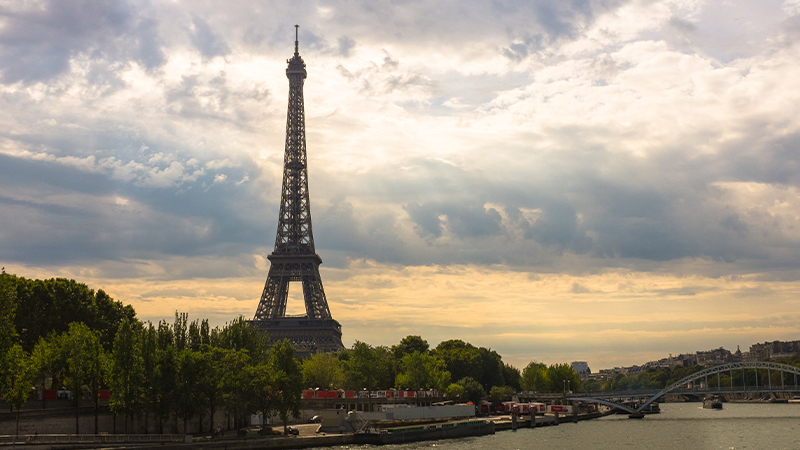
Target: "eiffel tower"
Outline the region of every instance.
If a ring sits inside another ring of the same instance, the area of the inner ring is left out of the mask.
[[[317,351],[334,352],[343,348],[341,326],[331,315],[319,273],[320,257],[315,251],[312,229],[308,187],[303,93],[304,80],[307,76],[304,60],[299,56],[298,30],[300,26],[296,25],[295,55],[287,61],[288,65],[286,72],[290,86],[289,93],[283,179],[281,197],[280,214],[274,250],[268,257],[271,263],[264,289],[252,324],[267,332],[273,342],[288,338],[294,346],[298,356],[308,356]],[[305,304],[306,314],[298,316],[285,315],[290,282],[301,282]]]

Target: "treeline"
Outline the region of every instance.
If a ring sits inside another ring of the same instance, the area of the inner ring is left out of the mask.
[[[391,347],[374,347],[362,342],[356,342],[352,349],[343,350],[336,354],[318,354],[302,362],[304,386],[308,388],[360,390],[401,389],[424,390],[432,389],[444,393],[449,397],[477,403],[488,394],[496,401],[506,400],[521,389],[542,392],[559,392],[568,385],[570,389],[576,390],[580,388],[580,378],[567,363],[548,366],[533,361],[521,372],[515,367],[502,361],[502,357],[495,351],[458,340],[443,341],[434,348],[419,336],[412,335],[402,339],[400,343]]]
[[[289,341],[278,342],[271,346],[267,338],[241,318],[221,328],[210,329],[207,321],[187,323],[187,314],[176,314],[175,323],[161,322],[157,325],[127,319],[118,327],[111,352],[106,352],[101,344],[99,334],[82,323],[73,322],[65,333],[40,339],[29,355],[19,344],[13,344],[7,353],[2,395],[18,411],[30,396],[32,387],[41,390],[53,387],[71,390],[76,411],[76,434],[80,433],[78,417],[78,401],[91,398],[95,407],[95,433],[100,391],[111,390],[109,408],[115,414],[124,417],[124,432],[135,416],[144,416],[144,426],[147,430],[151,419],[156,421],[160,434],[171,423],[173,431],[178,433],[178,420],[182,420],[184,434],[190,421],[198,419],[200,433],[204,419],[215,414],[220,406],[233,418],[236,428],[248,424],[250,415],[259,412],[267,416],[278,414],[286,425],[289,416],[300,417],[301,372]]]
[[[102,290],[94,291],[86,285],[70,279],[58,278],[43,280],[20,277],[6,273],[4,268],[0,274],[0,311],[0,346],[9,344],[11,333],[15,336],[14,342],[19,343],[25,351],[30,352],[41,337],[67,332],[70,323],[80,322],[97,332],[105,350],[110,352],[117,329],[125,319],[132,320],[136,317],[132,307],[115,300]]]
[[[112,394],[109,405],[113,413],[123,416],[125,431],[134,416],[144,416],[145,430],[153,419],[161,432],[168,425],[178,432],[178,419],[184,423],[197,419],[200,426],[222,406],[238,428],[252,413],[278,414],[284,421],[298,414],[302,389],[386,390],[390,389],[437,390],[452,398],[477,403],[488,394],[499,402],[521,389],[544,392],[559,392],[563,389],[579,390],[581,380],[568,364],[549,365],[533,362],[522,371],[504,362],[498,352],[459,340],[446,340],[433,348],[419,336],[408,336],[392,347],[356,342],[353,347],[333,354],[320,353],[298,361],[289,342],[270,343],[267,337],[253,328],[242,317],[220,328],[211,328],[206,320],[188,322],[187,314],[177,314],[173,323],[161,322],[156,325],[137,321],[133,308],[118,303],[101,290],[96,292],[71,279],[30,280],[1,272],[0,277],[0,394],[18,410],[30,396],[32,389],[71,389],[76,407],[76,434],[78,430],[77,410],[78,400],[91,397],[97,410],[100,391],[108,389]]]
[[[534,361],[526,366],[521,375],[521,386],[524,391],[547,392],[560,392],[573,391],[577,392],[582,390],[580,375],[576,373],[569,364],[564,363],[547,366],[545,364]]]
[[[513,391],[519,390],[520,374],[518,369],[502,361],[502,357],[493,350],[475,346],[461,340],[448,340],[431,349],[427,341],[414,335],[402,339],[400,343],[391,347],[370,345],[363,342],[356,342],[351,349],[345,349],[335,354],[317,354],[303,361],[302,365],[304,386],[308,388],[358,390],[386,390],[394,388],[416,390],[435,390],[454,398],[477,402],[493,387],[506,387]]]
[[[146,430],[151,419],[157,421],[160,432],[171,421],[174,431],[178,433],[178,419],[183,420],[184,432],[189,421],[198,419],[201,432],[204,418],[212,416],[220,406],[232,417],[235,426],[244,425],[253,413],[260,412],[268,416],[276,414],[286,422],[290,416],[299,417],[302,378],[299,363],[288,340],[270,344],[268,337],[252,328],[242,317],[222,327],[211,328],[206,320],[189,322],[186,314],[176,314],[174,323],[143,323],[135,318],[134,310],[115,301],[100,290],[96,293],[84,285],[66,279],[30,280],[8,274],[0,273],[0,396],[18,411],[34,392],[52,388],[71,390],[76,411],[76,433],[79,433],[78,401],[91,398],[95,406],[95,433],[100,391],[111,390],[109,405],[112,412],[125,418],[123,427],[126,431],[134,416],[144,416]],[[42,324],[33,319],[43,316]]]

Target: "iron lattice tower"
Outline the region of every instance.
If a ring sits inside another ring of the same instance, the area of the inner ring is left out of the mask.
[[[286,74],[289,80],[289,90],[284,165],[279,222],[274,250],[268,257],[271,264],[265,286],[253,322],[257,326],[267,332],[273,341],[289,338],[299,354],[308,354],[319,350],[329,352],[343,348],[341,340],[341,325],[331,317],[319,271],[322,260],[315,251],[309,200],[304,113],[303,86],[307,74],[304,61],[299,54],[299,45],[296,25],[295,53],[287,62]],[[306,314],[301,316],[286,316],[286,308],[290,282],[300,282],[302,285]]]

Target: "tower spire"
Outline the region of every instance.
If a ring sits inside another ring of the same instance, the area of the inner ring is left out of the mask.
[[[299,25],[295,25],[296,30],[295,49],[294,55],[297,56],[299,56]]]

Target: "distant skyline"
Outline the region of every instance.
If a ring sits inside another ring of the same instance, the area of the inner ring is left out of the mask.
[[[0,5],[0,266],[24,277],[70,277],[132,305],[143,320],[171,319],[177,310],[219,325],[239,315],[253,317],[266,277],[277,225],[288,89],[285,66],[294,49],[295,24],[299,24],[299,47],[308,69],[305,102],[311,209],[322,278],[332,314],[343,326],[343,344],[393,345],[412,333],[434,345],[449,338],[491,348],[520,369],[532,360],[555,363],[587,360],[592,370],[636,364],[674,354],[775,340],[800,340],[800,38],[800,0],[749,2],[681,0],[409,1],[188,2],[41,0]],[[292,285],[288,314],[302,312],[300,287]]]

